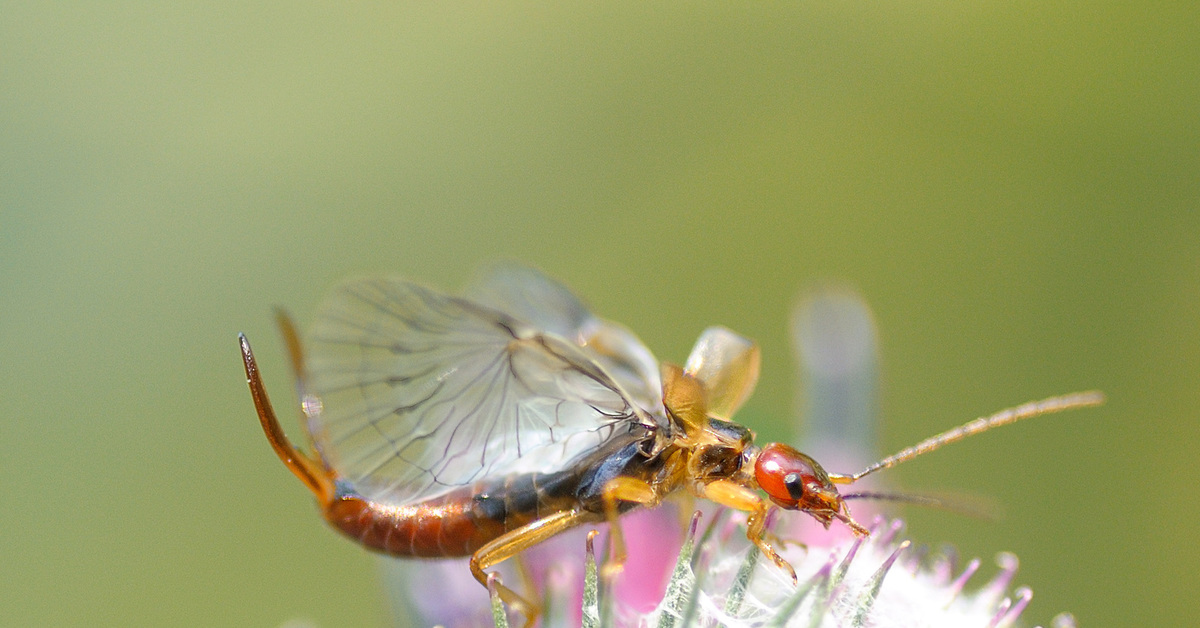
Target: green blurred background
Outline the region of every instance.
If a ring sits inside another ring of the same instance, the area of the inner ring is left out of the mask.
[[[1200,14],[1192,2],[801,2],[731,3],[408,4],[226,3],[179,7],[158,3],[0,3],[0,473],[0,625],[272,626],[299,616],[326,626],[379,625],[387,619],[372,559],[322,526],[306,493],[273,456],[252,413],[234,338],[242,330],[253,339],[276,401],[286,407],[291,388],[270,307],[284,304],[305,323],[329,285],[348,274],[396,272],[447,288],[461,285],[479,265],[498,258],[523,259],[562,279],[604,315],[630,325],[662,359],[682,360],[701,328],[720,322],[758,339],[764,347],[763,381],[741,418],[768,438],[786,438],[796,390],[785,323],[800,288],[833,278],[856,285],[875,309],[882,345],[882,448],[892,450],[958,422],[1029,399],[1095,386],[1110,393],[1108,406],[1016,426],[951,448],[893,473],[904,486],[990,494],[1006,505],[1006,517],[990,524],[930,510],[908,512],[910,536],[984,557],[1006,548],[1023,559],[1016,583],[1032,586],[1031,622],[1071,609],[1085,626],[1194,625],[1197,615],[1200,395]]]

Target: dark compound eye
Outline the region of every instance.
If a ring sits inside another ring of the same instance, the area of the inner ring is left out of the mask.
[[[794,472],[790,472],[784,478],[784,484],[791,498],[797,500],[802,498],[804,491],[804,478],[800,473]]]

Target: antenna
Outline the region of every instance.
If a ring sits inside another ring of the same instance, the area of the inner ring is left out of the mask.
[[[1002,509],[998,503],[990,499],[976,495],[939,493],[933,494],[885,491],[860,491],[840,494],[844,500],[860,499],[864,500],[887,501],[904,503],[943,510],[978,519],[995,520],[999,518]]]
[[[882,469],[889,468],[972,435],[1029,418],[1073,409],[1098,406],[1104,403],[1105,397],[1102,392],[1093,390],[1053,397],[1039,401],[1031,402],[1012,408],[1006,409],[989,416],[980,418],[932,437],[877,462],[857,474],[849,475],[830,474],[830,480],[836,484],[849,484]]]

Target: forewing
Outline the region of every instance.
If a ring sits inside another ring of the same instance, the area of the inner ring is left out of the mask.
[[[580,346],[490,307],[438,293],[400,279],[375,279],[346,283],[323,305],[310,337],[309,392],[321,401],[310,409],[310,424],[316,444],[326,462],[366,498],[408,504],[484,478],[506,474],[551,471],[628,429],[631,422],[653,424],[655,419],[621,392],[621,387]]]
[[[752,393],[759,377],[760,365],[760,350],[754,342],[726,328],[717,326],[706,328],[695,344],[683,370],[703,383],[706,392],[708,413],[724,420],[729,420]]]

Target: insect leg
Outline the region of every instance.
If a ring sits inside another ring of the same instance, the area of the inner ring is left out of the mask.
[[[488,577],[485,570],[505,560],[566,530],[595,519],[595,515],[585,511],[568,510],[558,512],[508,532],[489,542],[477,550],[471,557],[470,566],[473,575],[482,585],[487,586]],[[526,600],[514,591],[502,584],[498,584],[498,591],[502,600],[526,617],[527,625],[532,624],[540,612],[540,608]]]
[[[701,496],[724,506],[749,513],[747,524],[747,538],[756,545],[761,552],[770,559],[796,583],[798,579],[793,567],[777,553],[775,549],[765,540],[766,528],[766,519],[769,508],[768,504],[755,492],[734,482],[726,480],[715,480],[704,485]]]
[[[607,576],[613,575],[621,570],[627,557],[627,552],[618,519],[619,515],[618,506],[619,501],[635,502],[647,506],[656,504],[661,500],[652,484],[636,478],[620,476],[607,481],[602,490],[602,496],[606,520],[610,526],[610,536],[613,550],[611,560],[604,568]]]

